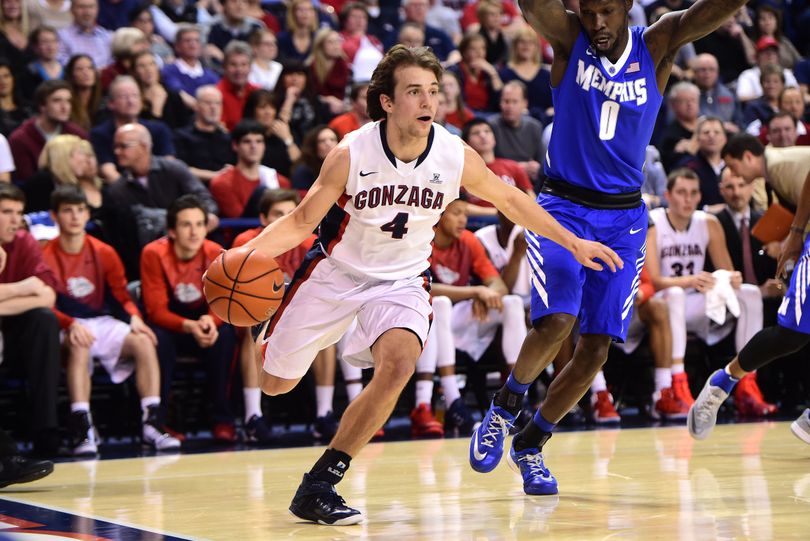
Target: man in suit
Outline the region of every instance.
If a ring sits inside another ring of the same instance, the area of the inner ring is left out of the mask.
[[[742,273],[744,282],[759,285],[763,297],[765,325],[774,324],[778,307],[784,294],[784,286],[781,281],[774,278],[776,271],[776,262],[780,249],[778,241],[765,245],[749,233],[764,213],[752,209],[750,204],[753,192],[753,185],[746,183],[742,177],[734,175],[726,166],[721,173],[720,182],[720,193],[725,203],[724,208],[716,214],[724,230],[728,251],[731,256],[734,269]],[[747,235],[747,244],[743,235]]]

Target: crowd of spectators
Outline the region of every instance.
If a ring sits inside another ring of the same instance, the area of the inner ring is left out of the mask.
[[[80,308],[84,290],[59,269],[49,269],[36,244],[59,242],[59,225],[41,214],[61,211],[53,196],[68,186],[78,189],[68,205],[87,207],[87,232],[115,252],[128,282],[143,281],[142,316],[154,335],[160,364],[158,387],[163,403],[151,398],[143,421],[163,426],[176,356],[191,353],[207,362],[214,437],[230,442],[237,438],[232,414],[234,365],[249,341],[209,313],[201,293],[201,271],[222,246],[230,246],[239,229],[220,227],[222,219],[246,219],[267,224],[275,202],[294,205],[313,184],[329,151],[348,133],[369,122],[365,107],[368,80],[385,51],[396,43],[431,47],[445,67],[435,122],[464,138],[502,179],[534,194],[544,182],[543,163],[555,119],[550,82],[551,48],[523,20],[513,0],[403,0],[399,2],[328,0],[250,1],[0,0],[0,183],[0,219],[12,222],[0,231],[8,262],[0,280],[9,291],[0,297],[7,366],[13,366],[25,339],[41,348],[36,365],[25,365],[35,450],[46,457],[58,453],[55,390],[60,371],[58,325],[48,308],[70,314],[113,314],[126,323],[142,311],[115,311],[116,298]],[[769,147],[810,146],[806,105],[810,100],[810,1],[753,0],[713,33],[684,47],[677,57],[645,164],[644,198],[650,208],[668,208],[672,189],[684,168],[695,172],[700,196],[697,209],[718,215],[739,202],[724,182],[723,147],[736,134],[750,134]],[[501,297],[526,296],[528,272],[508,263],[526,252],[522,237],[484,202],[471,199],[462,207],[465,214],[501,224],[491,232],[489,257],[497,259],[497,272],[508,272],[490,300],[479,286],[494,279],[468,272],[472,313],[484,317],[476,301],[503,308]],[[759,179],[744,203],[752,214],[744,229],[727,228],[726,238],[735,268],[742,273],[741,236],[779,195]],[[631,10],[632,24],[649,25],[667,12],[687,7],[691,0],[641,0]],[[334,352],[325,352],[326,376],[318,375],[318,389],[334,386]],[[255,387],[245,388],[245,425],[257,415]],[[318,417],[333,416],[331,391],[318,391]],[[768,276],[748,277],[766,298],[778,294]],[[759,245],[758,258],[774,258],[778,248]],[[269,432],[254,425],[249,439],[266,441]],[[431,401],[422,383],[418,402]],[[777,306],[766,302],[766,322]],[[326,437],[335,428],[321,424]],[[88,434],[86,418],[78,431]]]

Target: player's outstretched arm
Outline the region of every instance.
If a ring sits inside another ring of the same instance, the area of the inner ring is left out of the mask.
[[[532,199],[516,187],[506,184],[488,169],[478,153],[465,144],[465,159],[461,185],[475,196],[490,202],[512,221],[559,244],[571,252],[580,263],[589,268],[596,270],[603,270],[603,266],[595,260],[600,260],[613,271],[618,267],[623,269],[623,262],[613,250],[599,243],[581,239],[566,229]]]
[[[534,30],[550,43],[555,53],[555,58],[560,55],[567,59],[574,44],[580,28],[578,18],[575,13],[567,11],[561,0],[519,0],[519,5],[524,17]]]
[[[645,31],[644,37],[656,66],[660,65],[663,59],[674,56],[681,47],[685,44],[701,38],[717,29],[724,22],[746,4],[747,0],[697,0],[689,9],[667,13]]]
[[[348,177],[350,160],[348,146],[339,145],[328,154],[324,162],[319,176],[304,198],[294,211],[270,224],[254,239],[245,244],[270,256],[275,257],[297,246],[309,237],[330,209],[344,192]]]

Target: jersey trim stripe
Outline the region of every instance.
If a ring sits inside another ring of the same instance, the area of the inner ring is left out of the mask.
[[[285,291],[283,299],[279,308],[273,315],[269,326],[262,341],[266,341],[271,334],[289,304],[300,287],[310,276],[318,264],[326,258],[318,246],[316,245],[308,252],[302,264],[296,272],[291,282]]]
[[[397,167],[397,160],[394,154],[391,150],[387,142],[386,129],[386,122],[385,120],[380,123],[379,128],[380,138],[384,153],[388,159],[395,168]],[[435,130],[433,126],[431,126],[426,147],[422,154],[417,159],[415,167],[418,167],[428,156],[434,140]]]
[[[345,206],[351,198],[345,191],[336,203],[330,210],[325,218],[320,225],[319,229],[318,242],[326,254],[331,254],[334,248],[341,240],[351,218],[350,214],[344,210]]]

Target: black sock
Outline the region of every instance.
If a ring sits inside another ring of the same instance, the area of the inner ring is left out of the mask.
[[[332,448],[328,448],[309,472],[311,476],[320,481],[324,481],[334,485],[338,483],[344,476],[350,465],[351,457],[345,453]]]
[[[505,384],[496,394],[494,398],[494,404],[506,410],[515,417],[520,412],[522,408],[523,394],[511,391]]]
[[[537,448],[542,452],[543,447],[547,441],[551,438],[552,432],[546,432],[539,428],[534,422],[530,421],[514,438],[513,444],[516,452],[519,452],[528,448]]]

